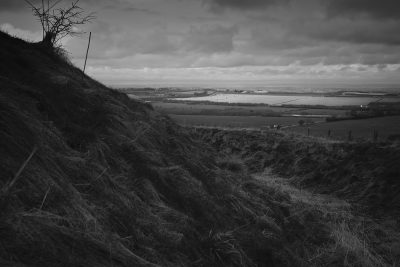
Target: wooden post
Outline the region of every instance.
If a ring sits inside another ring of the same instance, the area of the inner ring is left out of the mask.
[[[351,141],[352,139],[352,133],[351,129],[348,133],[348,141]]]
[[[45,9],[44,4],[44,0],[42,0],[42,16],[44,17],[40,18],[42,25],[42,40],[44,39],[45,35],[44,19]]]
[[[83,73],[85,73],[85,71],[87,60],[89,50],[91,39],[91,33],[90,31],[88,45],[86,53],[84,66]]]
[[[331,130],[329,128],[328,132],[327,136],[328,135],[329,138],[331,135]]]
[[[310,128],[307,128],[307,136],[311,135],[310,134]]]
[[[375,128],[373,131],[373,142],[377,142],[378,138],[378,132]]]
[[[47,0],[47,6],[46,15],[44,16],[48,17],[46,19],[46,31],[49,32],[50,32],[49,22],[50,4],[50,0]]]

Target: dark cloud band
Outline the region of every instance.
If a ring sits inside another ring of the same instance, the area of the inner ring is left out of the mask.
[[[30,7],[28,3],[22,0],[0,0],[0,12],[3,11],[15,11],[25,9],[30,9]],[[42,1],[40,0],[30,0],[29,2],[36,6],[37,5],[41,5]]]
[[[242,10],[249,10],[253,9],[264,8],[275,5],[282,4],[283,4],[289,1],[290,0],[245,0],[247,1],[241,0],[203,0],[203,2],[206,6],[210,8],[211,11],[220,11],[227,8]]]
[[[327,7],[327,11],[328,15],[333,16],[339,16],[360,15],[364,14],[375,18],[384,19],[400,19],[400,0],[327,0],[328,4]]]

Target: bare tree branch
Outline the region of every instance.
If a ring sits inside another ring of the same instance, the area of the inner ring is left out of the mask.
[[[74,36],[84,32],[76,32],[75,29],[77,25],[83,25],[92,21],[95,17],[94,13],[85,14],[84,10],[78,5],[79,0],[75,0],[69,7],[57,7],[63,0],[48,0],[46,7],[43,0],[41,6],[36,6],[29,0],[23,0],[32,8],[33,15],[37,17],[41,24],[43,33],[43,43],[53,47],[59,44],[60,40],[69,35]]]

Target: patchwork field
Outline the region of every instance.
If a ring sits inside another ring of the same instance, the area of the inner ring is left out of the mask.
[[[240,105],[224,103],[219,104],[201,103],[180,103],[156,102],[152,104],[155,109],[160,112],[168,115],[178,123],[185,126],[228,128],[245,128],[260,129],[273,128],[279,125],[279,129],[301,134],[343,140],[348,140],[350,135],[351,140],[364,139],[372,140],[375,132],[377,132],[378,140],[397,139],[400,134],[400,115],[379,117],[342,120],[328,122],[326,118],[347,118],[353,111],[352,110],[329,108],[317,108],[279,107],[264,105]]]
[[[378,132],[378,139],[382,139],[393,138],[396,136],[400,136],[400,116],[389,116],[387,117],[383,117],[366,119],[358,120],[348,120],[325,123],[310,125],[306,127],[302,127],[298,126],[285,129],[286,130],[304,134],[307,134],[309,127],[310,131],[310,135],[317,136],[326,137],[328,134],[329,129],[331,133],[331,137],[335,138],[344,139],[348,138],[349,131],[351,131],[352,137],[356,139],[359,138],[367,139],[371,139],[373,135],[374,130]]]
[[[250,116],[222,116],[200,115],[170,115],[170,117],[180,124],[186,126],[206,126],[211,127],[246,128],[260,128],[270,127],[278,124],[282,126],[297,125],[300,119],[297,117],[272,117]],[[321,121],[321,118],[306,118],[311,122],[316,122]]]
[[[188,103],[155,102],[152,104],[155,109],[161,112],[169,114],[190,115],[223,115],[246,116],[269,116],[285,114],[318,115],[340,116],[346,114],[347,110],[343,109],[317,109],[303,108],[279,107],[263,105],[238,105],[218,104]]]
[[[218,93],[210,95],[198,97],[191,97],[184,99],[190,101],[205,101],[225,103],[260,103],[272,105],[281,105],[285,104],[298,105],[321,105],[329,107],[338,106],[353,106],[366,105],[372,102],[396,102],[400,100],[396,97],[385,97],[381,96],[377,97],[367,96],[331,96],[319,95],[295,94],[291,95],[283,94],[277,95],[279,94],[270,95],[272,94],[253,94],[245,93],[247,94]]]

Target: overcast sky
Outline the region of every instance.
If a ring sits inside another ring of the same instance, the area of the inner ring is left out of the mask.
[[[191,84],[196,85],[245,84],[328,83],[377,83],[400,84],[400,0],[119,0],[115,1],[99,0],[81,0],[80,5],[89,12],[96,12],[97,19],[92,23],[82,27],[83,31],[92,32],[92,42],[88,63],[88,71],[90,75],[108,84]],[[29,40],[41,40],[40,26],[23,0],[0,0],[0,25],[3,30]],[[63,42],[70,55],[71,59],[78,67],[82,67],[87,40],[83,37],[66,38]]]

